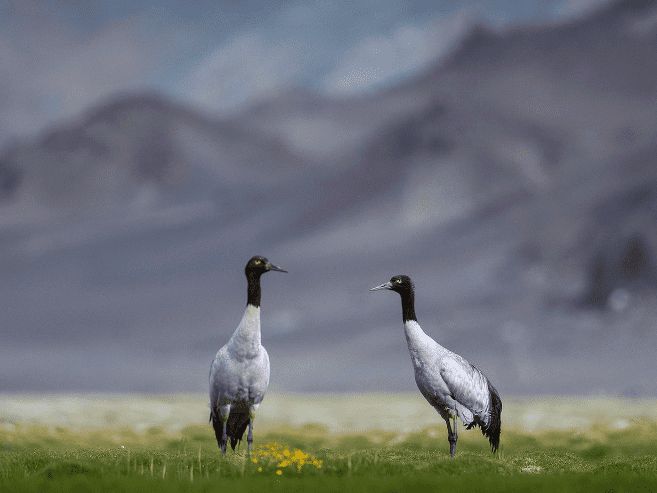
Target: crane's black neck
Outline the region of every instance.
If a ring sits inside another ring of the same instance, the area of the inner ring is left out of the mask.
[[[405,289],[400,292],[402,307],[403,322],[405,323],[408,321],[417,321],[414,306],[414,293],[412,288],[408,289]]]
[[[252,305],[255,307],[260,307],[261,297],[261,293],[260,280],[261,272],[251,270],[247,270],[246,275],[248,284],[247,299],[247,305]]]

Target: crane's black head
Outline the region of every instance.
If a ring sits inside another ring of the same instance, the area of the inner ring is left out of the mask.
[[[414,286],[412,281],[410,277],[406,275],[396,275],[391,278],[390,281],[375,287],[371,288],[370,291],[373,291],[385,289],[394,291],[400,294],[407,293],[414,293]]]
[[[287,271],[278,266],[274,265],[265,257],[256,255],[251,258],[247,263],[245,267],[245,273],[248,278],[254,275],[258,277],[264,273],[271,271],[286,272]]]
[[[260,277],[263,274],[270,271],[287,272],[287,271],[271,263],[267,258],[260,256],[253,256],[247,263],[245,267],[245,272],[248,282],[248,289],[247,304],[259,307],[261,298]]]
[[[378,286],[371,288],[370,291],[385,290],[391,290],[400,294],[402,303],[403,317],[403,321],[405,322],[409,320],[417,320],[414,309],[414,285],[410,277],[406,275],[397,275],[392,277],[389,281]]]

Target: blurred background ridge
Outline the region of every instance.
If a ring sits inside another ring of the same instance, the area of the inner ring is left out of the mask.
[[[291,271],[287,278],[263,280],[263,339],[272,360],[272,388],[291,391],[390,391],[414,389],[396,296],[370,296],[367,289],[403,272],[416,279],[418,317],[431,336],[484,368],[503,394],[589,394],[656,395],[657,299],[657,0],[539,2],[534,1],[406,2],[324,4],[200,3],[196,15],[172,1],[137,8],[127,3],[8,2],[0,9],[0,75],[6,87],[0,105],[0,391],[204,391],[209,362],[238,322],[246,291],[242,266],[252,254],[262,254]]]

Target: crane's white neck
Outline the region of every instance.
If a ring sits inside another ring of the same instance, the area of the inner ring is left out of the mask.
[[[425,333],[417,321],[413,320],[407,320],[404,324],[404,330],[410,355],[415,365],[422,364],[424,358],[436,353],[436,351],[440,352],[446,350]]]
[[[404,330],[407,342],[410,350],[411,347],[423,342],[426,337],[428,337],[421,327],[417,321],[413,320],[408,320],[404,322]]]
[[[237,328],[230,339],[229,344],[232,350],[243,355],[258,354],[261,344],[260,313],[260,308],[251,304],[247,304],[242,318]]]

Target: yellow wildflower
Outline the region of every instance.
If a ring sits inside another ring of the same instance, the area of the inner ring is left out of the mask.
[[[311,454],[307,453],[300,449],[296,448],[291,449],[274,442],[263,446],[253,451],[251,461],[254,464],[259,464],[275,466],[275,474],[282,475],[285,468],[289,468],[294,467],[299,474],[305,467],[311,466],[317,469],[322,468],[322,461]]]

